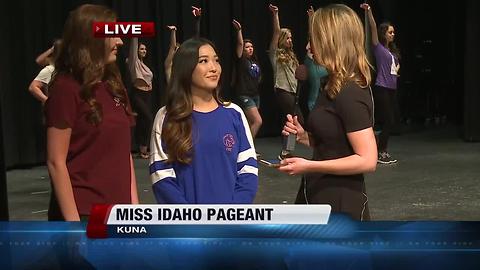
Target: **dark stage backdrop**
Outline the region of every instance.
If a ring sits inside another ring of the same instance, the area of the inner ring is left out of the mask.
[[[9,71],[7,64],[10,63],[9,59],[9,54],[6,50],[6,46],[0,48],[0,129],[2,132],[0,135],[0,200],[0,221],[7,221],[9,218],[8,206],[7,185],[5,167],[6,162],[5,161],[6,155],[4,149],[4,135],[6,132],[4,128],[3,122],[4,116],[3,111],[4,98],[8,90],[6,78],[10,78],[11,74]],[[4,8],[0,8],[0,34],[5,35],[9,31],[8,27],[10,26],[9,19],[10,18],[5,10],[10,8],[10,5],[7,3]],[[8,40],[4,44],[8,43]]]
[[[480,54],[479,50],[480,42],[480,16],[477,15],[480,10],[480,2],[472,0],[468,0],[466,8],[467,17],[465,30],[466,34],[465,51],[465,76],[465,111],[464,139],[468,141],[480,141],[480,94],[479,73]]]
[[[169,45],[169,33],[165,26],[171,24],[178,26],[177,40],[181,42],[193,35],[193,20],[190,7],[194,5],[202,8],[203,12],[201,28],[201,35],[215,41],[222,64],[222,94],[227,99],[233,98],[230,86],[235,39],[235,35],[231,22],[235,18],[241,22],[244,37],[253,39],[263,73],[263,82],[261,86],[261,113],[264,119],[259,136],[279,136],[282,124],[274,98],[271,67],[266,53],[271,37],[271,16],[268,6],[270,2],[279,6],[281,26],[291,28],[298,59],[303,62],[307,37],[307,9],[311,4],[316,8],[335,2],[345,3],[356,10],[363,19],[363,11],[358,7],[362,1],[330,1],[288,0],[276,1],[254,0],[160,0],[138,1],[131,0],[113,1],[75,1],[47,0],[33,1],[3,1],[0,9],[2,21],[2,31],[0,75],[2,120],[5,164],[8,168],[42,163],[45,159],[45,132],[42,122],[42,107],[27,91],[28,85],[41,69],[34,62],[35,57],[50,46],[54,38],[61,36],[63,25],[69,11],[84,3],[102,4],[112,8],[119,14],[119,20],[155,21],[156,38],[146,40],[149,53],[147,63],[154,73],[154,98],[153,111],[157,111],[162,104],[165,87],[163,64]],[[389,1],[371,1],[378,22],[388,19],[396,25],[397,39],[403,53],[401,85],[406,90],[404,112],[414,115],[434,114],[430,112],[423,112],[423,94],[436,89],[430,82],[432,76],[418,77],[420,65],[425,72],[433,63],[432,59],[440,61],[440,70],[447,73],[445,89],[452,92],[461,74],[453,75],[459,65],[463,66],[463,58],[455,54],[459,26],[464,30],[464,19],[456,15],[455,9],[463,10],[464,4],[460,1],[446,8],[438,5],[437,1],[418,1],[414,3],[408,1],[393,0]],[[118,66],[125,72],[124,60],[128,46],[128,40],[124,40],[125,45],[119,55]],[[461,108],[461,102],[453,100],[453,107]],[[460,109],[454,109],[451,115],[455,117]],[[433,101],[436,107],[441,107],[438,101]],[[446,15],[447,8],[450,15]]]

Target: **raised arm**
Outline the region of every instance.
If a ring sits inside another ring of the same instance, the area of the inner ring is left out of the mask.
[[[241,25],[238,21],[234,20],[232,22],[235,29],[237,33],[236,53],[236,54],[238,58],[241,58],[243,54],[243,37],[241,29]]]
[[[175,53],[177,44],[176,36],[176,32],[177,30],[176,26],[170,25],[166,27],[171,31],[170,36],[170,44],[168,53],[164,63],[165,72],[167,83],[169,82],[170,78],[172,65],[173,57]]]
[[[278,42],[280,35],[280,26],[279,17],[278,13],[279,11],[278,7],[271,4],[270,3],[269,8],[272,13],[272,27],[273,31],[272,38],[270,45],[270,51],[274,51],[276,50],[278,46]]]
[[[311,21],[315,11],[313,7],[314,6],[310,6],[307,11],[308,19],[308,30],[310,34]]]
[[[135,70],[135,66],[138,59],[138,38],[134,37],[136,38],[132,38],[130,42],[129,51],[128,64],[132,82],[135,82],[136,78]]]
[[[307,57],[314,59],[312,50],[311,49],[310,39],[311,33],[311,24],[314,13],[315,12],[313,6],[311,6],[307,9],[308,21],[308,32],[309,36],[308,37],[308,41],[306,47],[307,53]]]
[[[35,60],[38,65],[43,67],[48,65],[50,64],[48,59],[51,54],[53,53],[54,47],[53,45],[52,47],[51,47],[37,56],[36,60]]]
[[[375,46],[379,43],[378,37],[378,33],[376,23],[372,13],[371,7],[366,3],[362,3],[360,7],[365,10],[365,11],[367,14],[371,32],[372,45]]]
[[[192,13],[194,17],[195,21],[194,30],[195,28],[194,37],[198,38],[199,36],[200,38],[200,24],[202,12],[201,8],[200,8],[193,6],[192,7]]]

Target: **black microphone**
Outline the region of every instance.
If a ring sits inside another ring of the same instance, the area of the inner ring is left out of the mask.
[[[299,65],[295,71],[295,77],[297,80],[297,87],[295,95],[294,104],[293,109],[292,116],[295,116],[295,109],[297,108],[299,96],[300,89],[303,84],[303,82],[307,80],[308,78],[308,70],[306,66],[302,64],[303,65]],[[291,153],[295,150],[296,142],[296,134],[290,133],[289,134],[287,138],[285,142],[284,140],[284,145],[280,155],[281,159],[291,157]]]

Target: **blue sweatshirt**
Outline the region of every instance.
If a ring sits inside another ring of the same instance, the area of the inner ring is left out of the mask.
[[[248,123],[240,107],[232,103],[227,106],[220,105],[217,109],[207,113],[192,111],[192,129],[193,147],[192,160],[190,164],[183,164],[178,162],[167,163],[166,147],[161,138],[162,129],[166,113],[165,106],[157,112],[152,131],[151,144],[150,173],[155,196],[158,203],[177,204],[245,204],[253,202],[258,186],[258,170],[255,150]]]

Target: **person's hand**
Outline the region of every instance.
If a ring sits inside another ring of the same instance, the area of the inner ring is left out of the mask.
[[[366,11],[370,11],[371,9],[372,8],[368,5],[370,4],[364,3],[363,3],[359,6]]]
[[[297,157],[291,157],[293,158],[289,158],[283,159],[280,163],[280,167],[277,169],[290,175],[297,175],[306,173],[310,171],[310,166],[312,162],[312,161]]]
[[[269,3],[269,8],[273,15],[276,15],[277,14],[279,10],[277,6],[270,4]]]
[[[298,117],[296,116],[292,117],[292,115],[288,114],[287,115],[287,120],[284,126],[282,131],[282,135],[287,136],[290,134],[296,134],[297,137],[296,140],[299,141],[306,135],[306,133],[304,129],[298,121]]]
[[[166,26],[169,30],[174,31],[178,30],[177,29],[176,26],[172,25],[168,25]]]
[[[315,12],[313,6],[310,6],[307,11],[307,14],[309,18],[312,17],[312,16],[314,13]]]
[[[395,68],[397,78],[398,77],[400,77],[400,73],[399,72],[400,68],[400,64],[397,64]]]
[[[196,6],[191,6],[192,8],[192,13],[194,17],[198,17],[202,15],[201,8],[195,7]]]
[[[232,23],[234,27],[237,31],[240,31],[242,27],[241,26],[241,25],[238,21],[234,20],[233,19]]]

